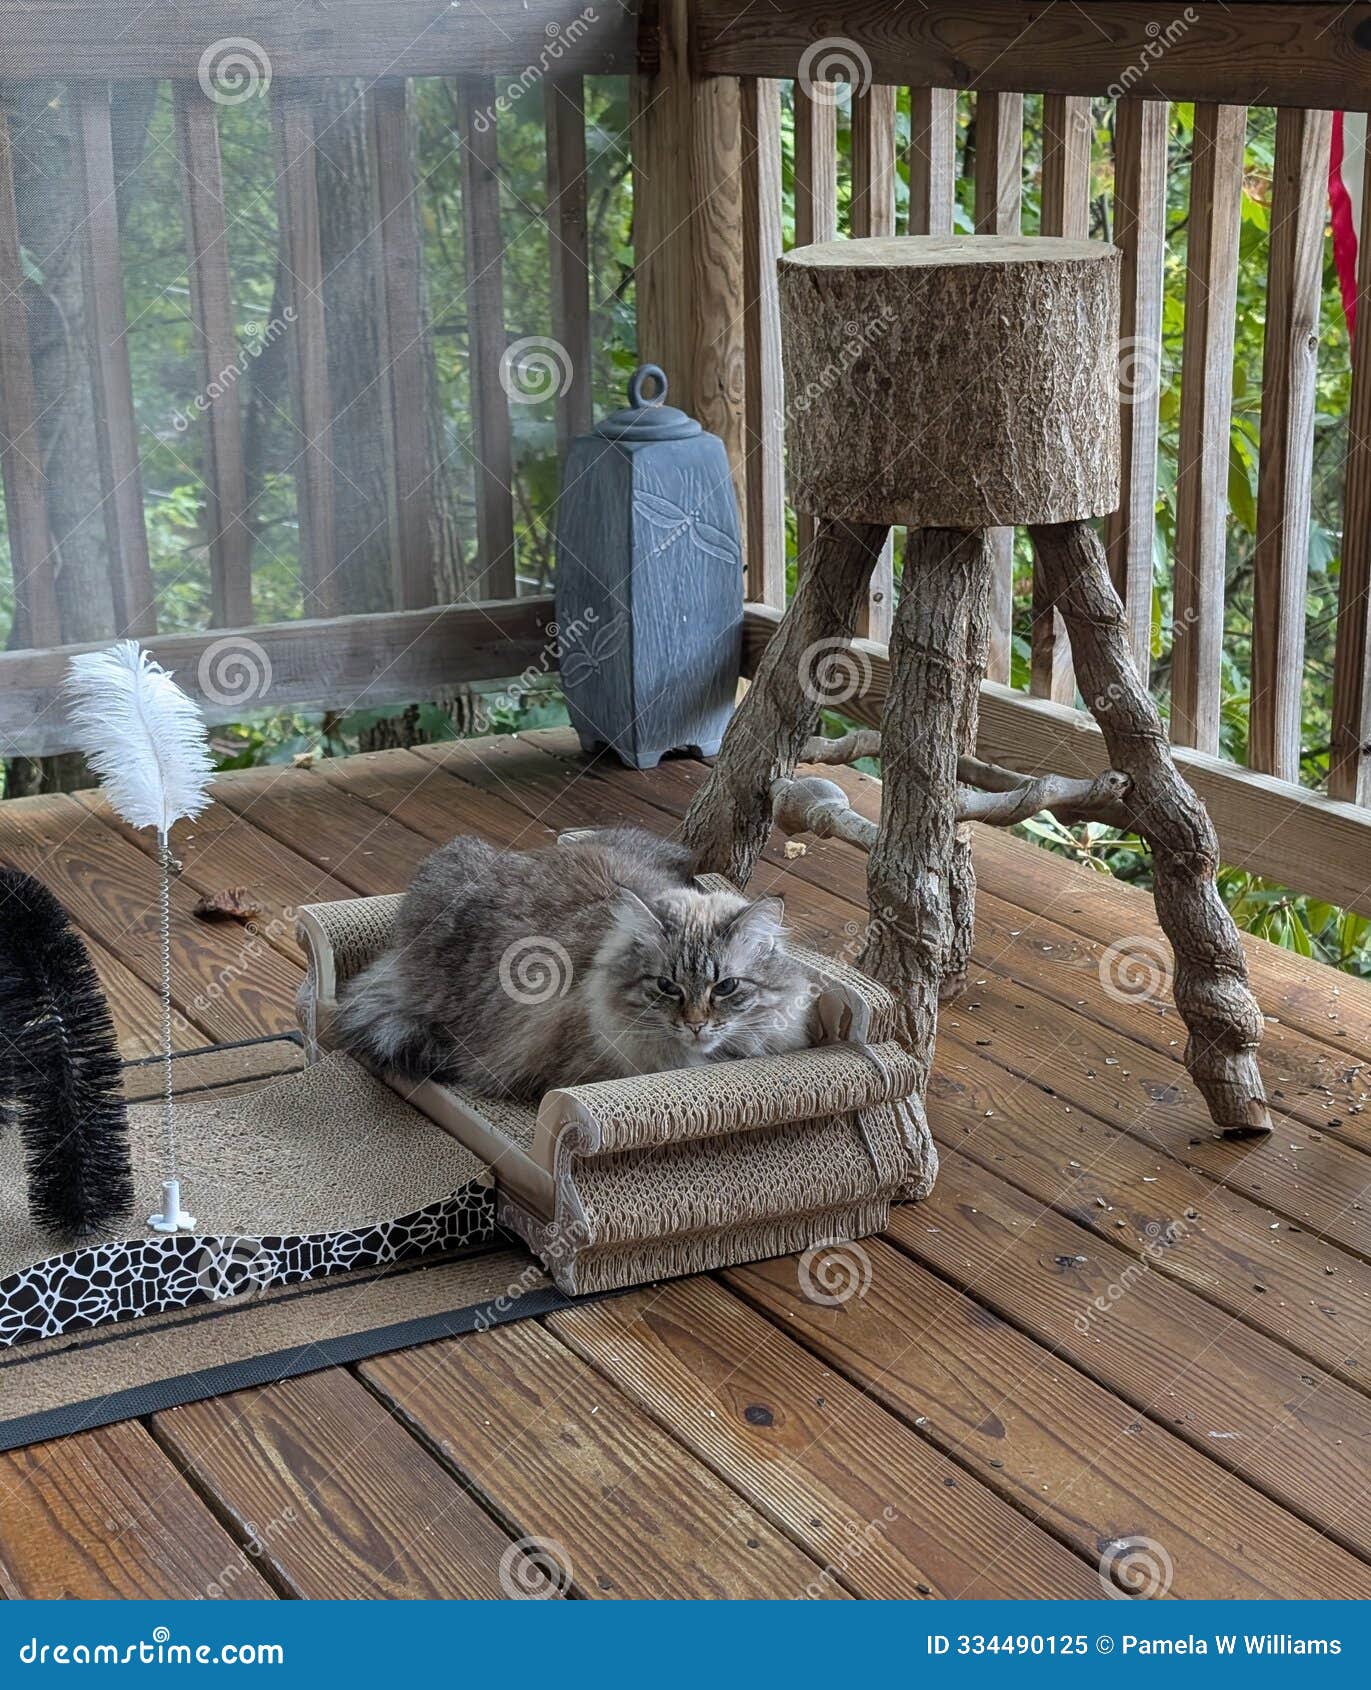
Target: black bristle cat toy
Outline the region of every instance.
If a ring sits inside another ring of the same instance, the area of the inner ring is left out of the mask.
[[[0,865],[0,1128],[16,1125],[24,1147],[30,1212],[39,1225],[71,1241],[97,1234],[131,1210],[134,1193],[120,1065],[113,1023],[96,973],[61,904],[40,882],[17,870]]]

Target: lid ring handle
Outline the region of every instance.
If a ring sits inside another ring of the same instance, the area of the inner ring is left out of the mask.
[[[664,404],[668,389],[668,379],[663,369],[654,363],[640,365],[630,378],[628,384],[628,396],[631,407],[635,410]],[[657,387],[657,393],[649,399],[643,392],[644,385],[651,380]]]

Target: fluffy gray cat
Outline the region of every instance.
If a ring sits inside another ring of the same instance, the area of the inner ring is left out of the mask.
[[[344,988],[337,1027],[345,1050],[406,1077],[458,1080],[486,1093],[536,1100],[547,1088],[802,1048],[808,1044],[809,980],[786,952],[782,899],[702,891],[692,884],[687,851],[645,832],[628,828],[603,830],[532,852],[498,851],[480,839],[458,836],[422,863],[400,909],[392,947]]]

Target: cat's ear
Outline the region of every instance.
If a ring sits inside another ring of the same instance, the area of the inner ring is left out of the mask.
[[[660,942],[665,934],[661,918],[646,902],[630,889],[621,886],[612,906],[610,917],[612,926],[623,938],[633,941]]]
[[[725,931],[729,940],[735,940],[770,949],[784,936],[784,902],[780,896],[767,896],[747,904],[733,917]]]

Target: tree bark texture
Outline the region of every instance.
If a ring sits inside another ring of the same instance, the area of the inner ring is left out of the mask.
[[[787,425],[787,465],[791,502],[802,512],[909,526],[968,529],[1083,518],[1111,511],[1118,499],[1118,397],[1116,355],[1120,253],[1106,244],[1046,237],[981,236],[846,240],[793,249],[779,266]]]
[[[989,583],[986,535],[978,532],[930,529],[910,533],[906,549],[902,595],[890,646],[891,683],[882,725],[883,793],[880,825],[868,868],[870,921],[860,966],[890,989],[900,1007],[901,1025],[897,1035],[919,1064],[921,1092],[932,1062],[940,987],[953,952],[953,916],[949,889],[956,842],[957,767],[960,726],[970,681],[973,622],[982,614]]]
[[[684,823],[684,841],[694,856],[697,872],[715,872],[745,886],[772,829],[771,792],[773,781],[790,777],[823,707],[840,708],[861,686],[860,657],[850,649],[868,581],[888,531],[883,525],[820,520],[808,560],[804,560],[795,597],[765,653],[751,687],[729,723],[710,778],[692,804]]]
[[[1032,536],[1049,592],[1065,619],[1081,691],[1103,733],[1113,767],[1132,778],[1132,821],[1153,849],[1156,913],[1175,953],[1174,997],[1189,1034],[1184,1058],[1216,1124],[1227,1134],[1244,1135],[1269,1129],[1271,1124],[1255,1057],[1264,1021],[1248,985],[1244,956],[1236,927],[1217,890],[1218,845],[1206,809],[1175,767],[1158,712],[1131,660],[1125,614],[1110,579],[1104,548],[1090,525],[1071,522],[1032,528]]]
[[[381,251],[374,210],[374,170],[364,83],[349,79],[319,83],[316,122],[315,168],[328,340],[329,392],[333,414],[329,449],[334,468],[333,491],[338,605],[344,613],[379,612],[393,608],[392,561],[394,546],[387,451],[386,374],[382,358]]]
[[[949,869],[950,942],[940,996],[943,1002],[954,1000],[965,987],[972,952],[976,885],[969,823],[958,817]],[[993,575],[993,556],[988,536],[981,538],[983,589],[975,591],[969,610],[966,663],[963,673],[963,691],[958,705],[957,754],[959,759],[975,754],[979,712],[979,689],[986,670],[991,634],[991,586]]]

